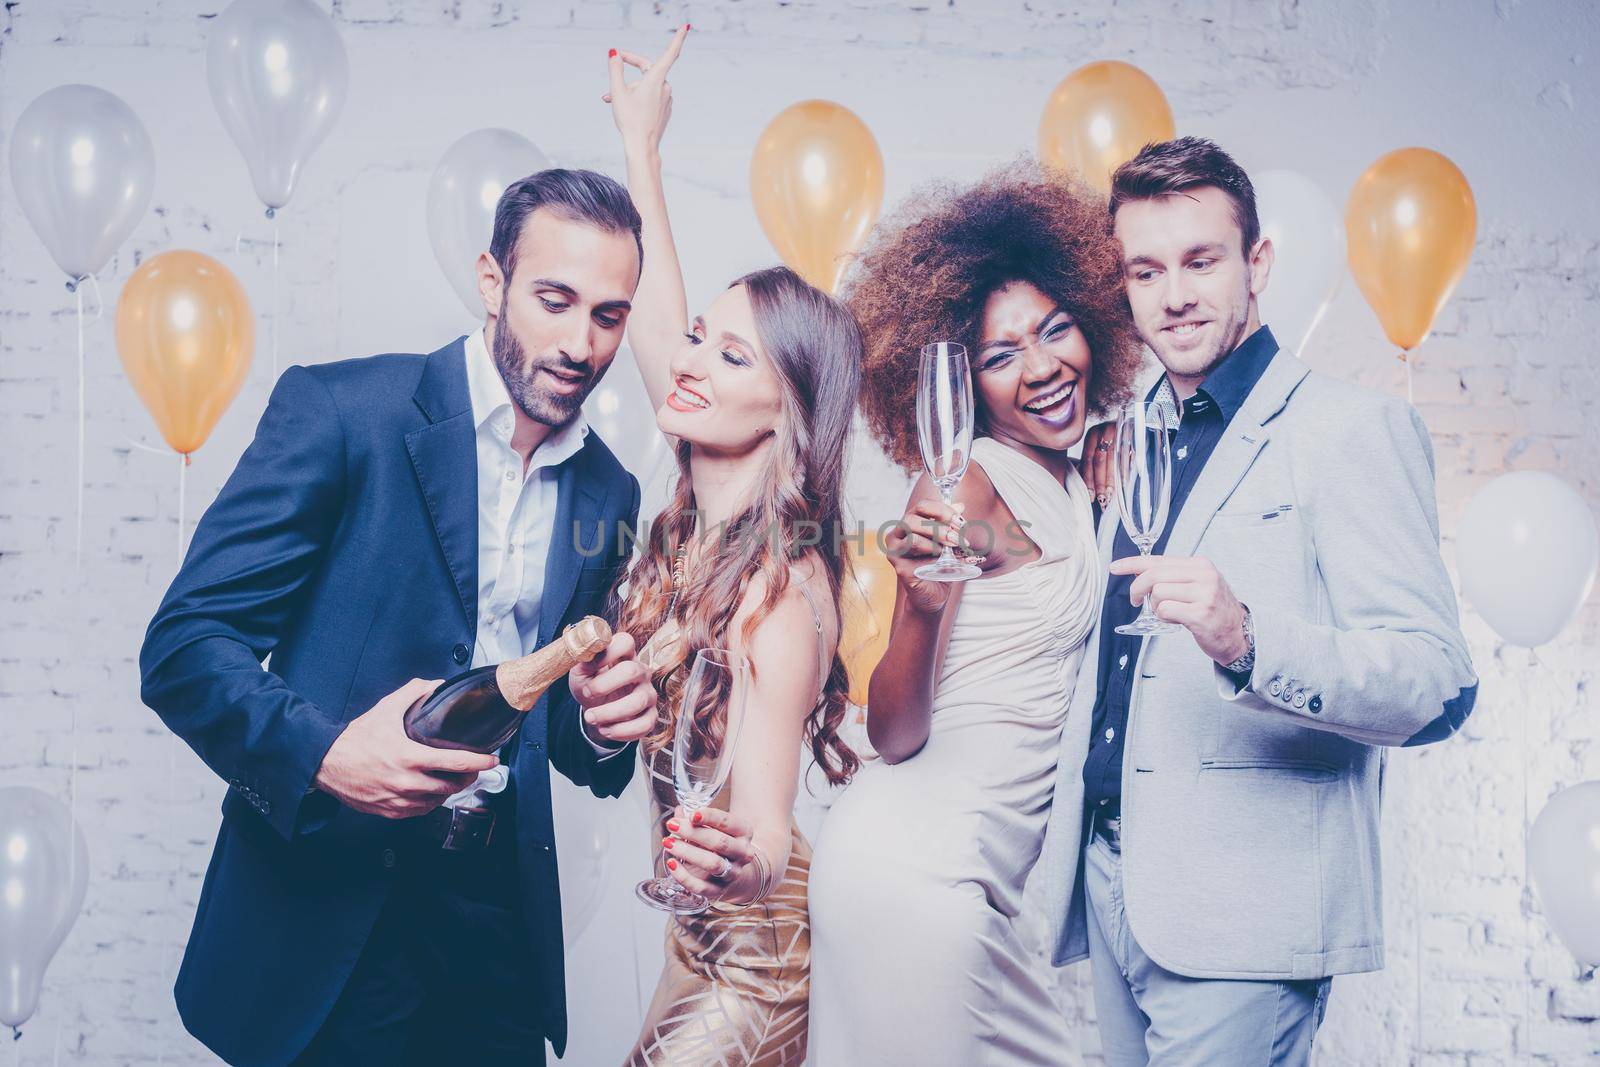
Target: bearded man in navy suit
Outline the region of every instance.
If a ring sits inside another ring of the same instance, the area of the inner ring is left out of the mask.
[[[561,1054],[566,1036],[562,938],[548,767],[604,797],[621,793],[632,774],[634,743],[655,725],[655,695],[625,633],[600,658],[548,689],[510,744],[494,755],[426,748],[403,734],[403,711],[450,674],[516,657],[547,643],[578,618],[600,611],[625,558],[621,524],[636,524],[640,486],[584,422],[580,406],[619,348],[641,266],[640,219],[624,188],[595,172],[549,170],[515,182],[500,199],[489,249],[477,262],[486,325],[428,355],[389,355],[286,370],[275,388],[251,446],[197,527],[186,560],[150,625],[141,655],[143,699],[228,784],[221,826],[175,992],[186,1027],[221,1057],[236,1064],[464,1063],[492,1055],[507,1063],[543,1063],[546,1037]],[[493,830],[464,826],[453,797],[470,798],[493,813]]]

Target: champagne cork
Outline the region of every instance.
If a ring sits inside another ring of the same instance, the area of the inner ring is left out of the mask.
[[[604,619],[596,616],[588,616],[568,627],[558,639],[526,656],[500,664],[496,669],[495,680],[502,697],[512,706],[522,711],[530,710],[549,686],[567,674],[577,663],[590,661],[606,648],[612,638],[612,629]]]

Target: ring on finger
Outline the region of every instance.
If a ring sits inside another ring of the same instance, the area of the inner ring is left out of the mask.
[[[721,859],[721,863],[714,877],[719,881],[727,878],[731,871],[732,865],[728,857],[724,856]]]

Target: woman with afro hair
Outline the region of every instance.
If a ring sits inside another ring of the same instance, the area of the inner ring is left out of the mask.
[[[1018,927],[1025,882],[1039,857],[1052,795],[1061,730],[1101,597],[1090,494],[1069,453],[1084,437],[1089,412],[1109,412],[1127,400],[1141,361],[1104,200],[1024,159],[999,170],[972,186],[923,189],[879,228],[856,267],[846,298],[865,339],[861,400],[868,426],[890,457],[910,472],[921,468],[914,413],[920,348],[935,340],[957,341],[968,349],[978,429],[966,474],[948,507],[924,473],[899,524],[883,543],[900,580],[889,645],[869,684],[868,734],[881,759],[866,765],[829,813],[816,845],[811,876],[812,968],[811,1049],[814,1064],[1016,1065],[1062,1063],[1069,1034],[1040,948]],[[921,582],[913,571],[949,543],[978,563],[984,574],[966,583]]]

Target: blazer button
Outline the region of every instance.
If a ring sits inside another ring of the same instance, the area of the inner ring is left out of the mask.
[[[1300,690],[1294,696],[1293,703],[1295,708],[1298,709],[1305,707],[1306,703],[1306,697],[1304,691]]]
[[[463,643],[457,643],[452,650],[452,658],[457,665],[465,665],[468,661],[470,651],[467,645]]]
[[[1309,710],[1315,714],[1320,712],[1322,708],[1322,701],[1319,695],[1313,695],[1310,699],[1308,706]]]
[[[1277,697],[1282,691],[1282,686],[1279,680],[1275,678],[1268,686],[1268,692],[1273,697]]]
[[[260,811],[262,815],[270,815],[271,809],[270,801],[262,800],[260,804]]]
[[[396,865],[397,859],[394,849],[390,848],[385,848],[382,853],[382,863],[385,868],[392,868]]]

